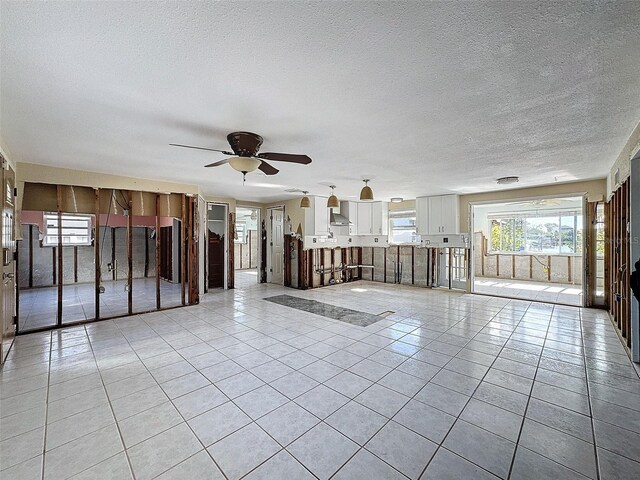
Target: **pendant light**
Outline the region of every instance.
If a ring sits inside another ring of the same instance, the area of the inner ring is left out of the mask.
[[[363,181],[365,184],[360,193],[360,200],[363,201],[372,201],[374,198],[372,189],[368,185],[369,179],[364,179]]]
[[[333,185],[330,186],[331,190],[331,194],[327,202],[327,208],[338,208],[339,206],[339,202],[338,198],[334,194],[334,192],[335,186]]]
[[[304,195],[301,200],[300,203],[300,208],[306,209],[311,207],[311,203],[309,197],[306,195],[310,192],[306,191],[302,191],[302,192]]]

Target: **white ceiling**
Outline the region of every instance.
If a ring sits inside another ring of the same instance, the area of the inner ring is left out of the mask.
[[[520,175],[518,187],[604,177],[640,117],[640,2],[388,2],[168,2],[63,2],[13,2],[1,1],[1,138],[15,160],[200,185],[206,194],[269,202],[295,196],[283,191],[293,187],[328,195],[327,184],[334,183],[341,198],[357,195],[363,177],[371,177],[376,198],[494,190],[497,176]],[[226,149],[226,133],[235,130],[251,130],[264,136],[263,151],[305,153],[314,159],[309,167],[273,162],[282,172],[272,177],[252,173],[243,187],[240,174],[228,166],[205,170],[201,166],[225,157],[219,154],[169,147],[170,142]]]

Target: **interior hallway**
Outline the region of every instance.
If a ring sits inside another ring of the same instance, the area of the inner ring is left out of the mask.
[[[267,284],[236,290],[217,290],[202,297],[200,305],[18,337],[0,374],[0,461],[2,478],[209,478],[307,478],[364,479],[449,478],[636,478],[640,477],[640,381],[604,311],[360,281],[303,292]],[[265,301],[267,297],[285,294],[375,315],[387,311],[395,312],[365,327]]]

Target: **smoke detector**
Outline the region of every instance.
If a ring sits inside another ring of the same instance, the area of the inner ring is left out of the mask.
[[[515,176],[505,176],[507,177],[502,177],[497,179],[496,182],[500,185],[518,183],[519,181],[519,177]]]

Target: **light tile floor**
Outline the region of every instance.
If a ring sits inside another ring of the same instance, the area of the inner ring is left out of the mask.
[[[540,302],[547,302],[578,306],[583,306],[583,293],[581,285],[516,280],[480,277],[476,277],[474,284],[474,292],[479,293],[497,296],[502,296]]]
[[[0,375],[0,477],[10,479],[239,479],[363,479],[640,478],[640,381],[604,312],[521,301],[360,281],[303,292],[270,285],[206,294],[198,306],[118,319],[50,332],[19,336]],[[359,327],[267,302],[261,298],[285,293],[376,314],[390,309],[395,313],[368,327]]]
[[[21,332],[46,327],[50,327],[56,325],[58,291],[57,286],[40,288],[24,289],[19,290],[20,313],[19,322]],[[63,285],[63,324],[77,322],[95,318],[95,289],[93,283],[80,283],[76,284]],[[128,293],[125,289],[126,280],[102,282],[106,290],[101,296],[101,317],[126,315],[128,311]],[[156,308],[156,282],[155,278],[133,278],[133,305],[134,311],[148,311]],[[176,284],[161,280],[161,300],[163,307],[181,305],[181,283]]]

